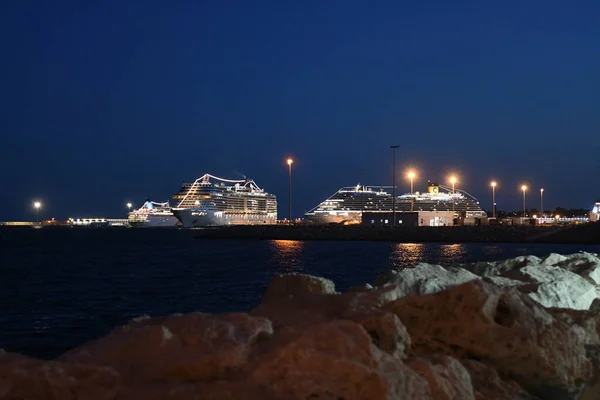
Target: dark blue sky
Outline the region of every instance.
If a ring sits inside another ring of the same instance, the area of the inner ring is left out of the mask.
[[[239,171],[278,196],[281,216],[287,215],[287,156],[294,157],[294,213],[300,214],[345,185],[358,184],[363,166],[367,184],[391,184],[391,144],[398,144],[397,165],[403,192],[409,190],[400,174],[413,164],[419,172],[416,189],[424,189],[427,179],[443,181],[451,170],[459,174],[460,184],[489,208],[491,177],[499,181],[498,209],[519,208],[521,181],[533,188],[528,205],[539,206],[539,187],[545,187],[545,206],[589,207],[600,194],[597,177],[600,170],[600,4],[596,1],[421,1],[247,1],[20,1],[4,4],[0,13],[0,219],[35,219],[31,204],[35,198],[44,201],[44,217],[125,216],[127,200],[139,206],[147,196],[163,202],[183,184],[207,172],[234,179]]]

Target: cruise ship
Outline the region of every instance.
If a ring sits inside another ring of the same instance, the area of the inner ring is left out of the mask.
[[[391,190],[392,186],[366,186],[358,185],[351,187],[343,187],[331,196],[306,213],[306,217],[315,223],[323,224],[332,223],[361,223],[362,211],[368,212],[379,211],[393,211],[393,196],[386,190]],[[461,215],[468,218],[476,218],[487,217],[486,212],[482,210],[477,199],[463,190],[453,190],[449,187],[435,183],[429,182],[427,193],[414,192],[397,196],[395,206],[396,212],[417,211],[454,211],[457,216]]]
[[[131,211],[128,215],[128,223],[133,227],[176,227],[179,221],[174,215],[168,202],[160,203],[154,202],[148,199],[139,209]]]
[[[275,195],[267,193],[252,180],[234,180],[220,178],[206,173],[192,183],[184,183],[179,192],[170,197],[173,203],[177,205],[171,210],[185,228],[230,225],[242,225],[275,224],[277,220],[277,203]]]

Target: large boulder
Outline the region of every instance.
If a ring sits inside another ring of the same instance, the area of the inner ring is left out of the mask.
[[[59,357],[60,361],[84,363],[113,367],[121,373],[125,382],[132,383],[151,381],[180,382],[216,380],[228,372],[246,363],[253,344],[262,337],[271,335],[273,331],[270,320],[241,313],[217,315],[197,313],[190,314],[137,319],[124,326],[114,330],[106,336],[70,351]]]
[[[278,395],[290,399],[351,399],[355,400],[404,399],[432,399],[427,381],[399,360],[381,351],[374,345],[364,328],[354,322],[341,320],[323,323],[301,331],[282,329],[268,342],[263,343],[259,356],[246,366],[248,379],[272,390]]]
[[[470,358],[484,361],[494,367],[502,375],[512,378],[528,391],[545,399],[575,399],[588,379],[592,378],[592,365],[587,356],[585,346],[588,341],[585,330],[577,325],[569,325],[556,318],[544,308],[525,295],[514,289],[504,289],[480,280],[475,280],[439,293],[425,296],[409,296],[390,303],[385,308],[398,316],[406,326],[412,339],[411,354],[443,353],[459,358]]]
[[[271,280],[262,298],[263,303],[273,302],[283,298],[309,295],[312,294],[337,294],[334,283],[330,280],[305,274],[294,273],[277,275]]]
[[[589,309],[595,299],[600,299],[600,291],[597,286],[600,281],[600,259],[594,254],[581,252],[569,255],[562,255],[553,253],[544,258],[533,256],[520,256],[512,259],[490,262],[480,262],[469,264],[460,264],[459,266],[475,273],[500,286],[510,287],[518,286],[532,298],[546,307],[556,307],[583,310]]]
[[[476,400],[537,400],[538,398],[527,392],[514,381],[501,378],[496,370],[480,362],[473,360],[462,360],[461,363],[466,369],[469,372],[474,394]]]
[[[424,295],[439,292],[448,288],[479,278],[478,276],[462,268],[457,268],[451,267],[447,269],[439,265],[435,265],[424,263],[420,263],[412,267],[399,270],[390,270],[378,276],[374,283],[376,287],[384,287],[392,284],[395,288],[392,296],[387,299],[391,301],[411,294]]]
[[[278,301],[259,305],[256,309],[251,311],[250,315],[269,319],[273,325],[274,329],[287,328],[292,328],[296,330],[311,329],[315,325],[336,320],[348,320],[360,324],[368,332],[376,346],[382,350],[400,359],[405,358],[410,344],[410,338],[404,326],[398,317],[392,313],[381,310],[382,301],[381,296],[386,297],[386,292],[370,291],[365,293],[359,292],[351,292],[339,295],[317,294],[309,296],[283,298]]]
[[[0,350],[0,398],[6,400],[36,399],[45,400],[73,400],[78,399],[101,400],[112,400],[121,388],[121,379],[119,374],[112,368],[78,364],[68,364],[60,362],[39,360]]]
[[[409,361],[409,366],[427,380],[434,399],[437,400],[452,400],[456,399],[467,400],[475,400],[470,374],[459,361],[451,357],[443,355],[432,355],[427,357],[416,357]]]

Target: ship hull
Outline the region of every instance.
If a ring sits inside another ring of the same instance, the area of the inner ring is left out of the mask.
[[[179,222],[177,218],[173,215],[149,215],[143,220],[130,220],[129,223],[132,227],[169,227],[173,228],[177,226]]]
[[[329,212],[305,214],[305,216],[312,222],[316,224],[332,224],[355,223],[360,223],[362,218],[361,211],[347,211],[349,212],[337,213],[327,213]]]
[[[227,213],[220,211],[212,211],[199,208],[191,208],[189,209],[173,209],[173,213],[180,222],[184,228],[194,228],[216,226],[241,225],[255,225],[276,224],[276,215],[270,215],[262,213]]]

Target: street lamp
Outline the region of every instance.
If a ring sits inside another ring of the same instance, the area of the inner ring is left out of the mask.
[[[290,224],[292,221],[292,167],[293,161],[290,157],[289,159],[288,157],[287,162],[289,174],[289,216]]]
[[[37,201],[35,201],[34,204],[34,208],[36,209],[37,217],[37,224],[41,223],[40,222],[39,213],[40,215],[40,209],[42,205],[41,202]]]
[[[414,179],[416,175],[414,171],[409,171],[407,175],[407,176],[410,180],[410,184],[411,204],[411,212],[414,211],[414,197],[413,195],[414,191],[413,189]]]
[[[543,196],[544,190],[542,187],[540,190],[540,214],[542,218],[544,213],[543,206]]]
[[[449,178],[449,179],[452,185],[452,211],[455,212],[455,196],[454,198],[455,192],[455,185],[457,181],[456,175],[455,177],[454,175]]]
[[[523,193],[523,218],[527,217],[526,216],[526,196],[527,186],[522,184],[521,189]]]
[[[492,210],[493,214],[493,218],[496,218],[496,206],[495,195],[495,191],[497,184],[497,182],[493,181],[491,182],[492,192],[493,208]]]
[[[396,184],[395,177],[395,169],[396,171],[395,163],[395,159],[396,149],[399,148],[399,145],[391,145],[390,148],[393,149],[393,183],[392,188],[393,194],[392,192],[393,220],[393,227],[397,226],[396,225],[396,212],[395,205],[396,201],[395,190],[395,182]]]
[[[129,213],[132,206],[132,203],[128,202],[130,203],[127,203],[126,206],[128,207],[128,211]]]

